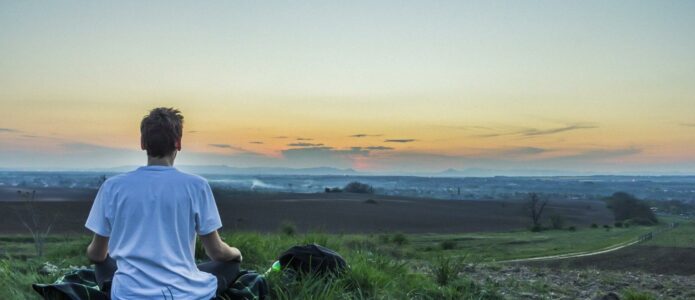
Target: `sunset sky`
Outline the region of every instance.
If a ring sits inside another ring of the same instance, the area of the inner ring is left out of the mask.
[[[185,117],[183,147],[176,164],[203,165],[352,168],[364,172],[435,172],[447,169],[547,170],[605,173],[695,173],[695,1],[443,1],[246,1],[180,2],[84,2],[2,1],[0,5],[0,168],[18,169],[97,168],[145,164],[145,153],[139,150],[139,122],[149,109],[159,106],[178,107]]]

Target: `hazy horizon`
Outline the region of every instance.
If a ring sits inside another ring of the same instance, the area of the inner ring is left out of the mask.
[[[0,8],[0,169],[75,169],[108,168],[145,163],[145,153],[139,150],[139,120],[154,106],[178,107],[185,116],[183,146],[176,163],[182,165],[226,165],[234,167],[338,168],[377,173],[433,173],[448,169],[545,170],[572,173],[694,174],[695,167],[695,67],[694,2],[601,1],[563,2],[552,1],[463,3],[455,1],[432,2],[326,2],[278,3],[242,2],[188,3],[156,2],[80,3],[3,1]]]

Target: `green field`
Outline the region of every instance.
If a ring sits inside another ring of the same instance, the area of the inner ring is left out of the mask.
[[[413,247],[420,252],[436,252],[444,255],[458,257],[466,257],[470,260],[478,262],[490,262],[524,258],[593,251],[632,241],[642,234],[655,230],[655,227],[640,227],[635,226],[628,228],[612,228],[608,230],[601,228],[591,228],[579,229],[573,232],[566,230],[555,230],[539,232],[522,231],[503,233],[447,235],[425,235],[413,237]]]
[[[388,235],[348,235],[315,233],[311,234],[295,234],[289,229],[275,234],[243,233],[224,233],[223,237],[228,243],[241,249],[244,255],[244,267],[264,271],[269,267],[279,254],[293,245],[311,243],[317,243],[336,250],[344,256],[351,266],[351,271],[339,280],[328,281],[320,279],[287,285],[274,278],[270,278],[274,299],[500,299],[495,284],[480,284],[458,274],[463,264],[482,263],[523,258],[600,250],[614,245],[631,241],[641,234],[668,227],[664,224],[656,227],[605,228],[580,228],[575,231],[563,230],[551,230],[540,232],[519,231],[513,232],[477,234],[435,234],[405,235],[396,233]],[[61,268],[89,265],[83,253],[89,241],[89,236],[53,236],[47,241],[45,257],[33,257],[34,249],[31,240],[24,236],[0,236],[0,249],[5,255],[0,261],[0,299],[38,299],[29,286],[34,282],[52,282],[58,275],[39,275],[38,271],[46,261]],[[695,224],[688,222],[657,236],[650,243],[661,245],[692,243]],[[204,260],[204,254],[198,248],[197,257]]]

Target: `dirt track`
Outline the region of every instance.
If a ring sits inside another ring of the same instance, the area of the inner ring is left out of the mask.
[[[464,201],[421,199],[341,193],[337,194],[318,194],[264,193],[224,191],[215,191],[215,195],[224,226],[222,230],[245,230],[267,232],[277,231],[285,221],[296,225],[299,231],[318,230],[335,233],[365,233],[388,232],[421,233],[445,233],[512,230],[528,226],[529,219],[525,215],[522,203],[497,202],[493,201]],[[84,200],[83,193],[77,193],[82,201],[53,201],[40,203],[39,209],[44,219],[57,219],[54,232],[69,233],[84,233],[83,225],[91,206],[91,199]],[[612,214],[598,202],[576,201],[578,202],[552,203],[548,206],[548,215],[559,213],[566,216],[568,225],[581,225],[586,226],[592,223],[604,224],[612,222]],[[5,213],[5,217],[0,219],[0,233],[13,233],[24,232],[13,211],[19,203],[0,202],[0,210]],[[376,204],[364,203],[369,198],[376,200]],[[55,191],[51,191],[51,197],[58,197]],[[42,191],[38,191],[39,199]]]
[[[645,246],[638,245],[624,248],[613,252],[597,255],[576,258],[551,261],[530,262],[525,264],[529,265],[556,268],[591,269],[609,270],[616,271],[642,271],[659,274],[695,275],[695,264],[689,263],[695,261],[695,248],[685,247],[673,247]]]

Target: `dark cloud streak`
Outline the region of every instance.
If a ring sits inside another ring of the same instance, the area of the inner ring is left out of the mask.
[[[416,141],[416,139],[387,139],[383,141],[389,143],[408,143]]]
[[[358,134],[350,135],[349,137],[357,138],[370,137],[378,137],[383,135],[381,134],[368,134],[360,133]]]

